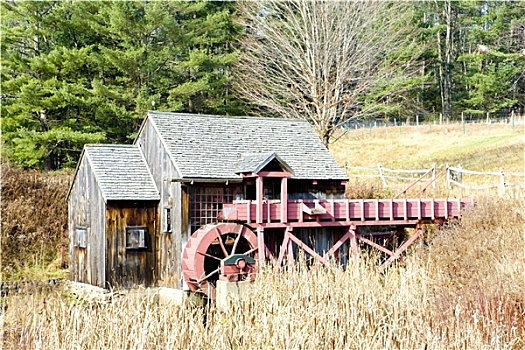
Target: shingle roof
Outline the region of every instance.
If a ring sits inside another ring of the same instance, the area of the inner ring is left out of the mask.
[[[150,111],[147,115],[158,131],[182,178],[236,179],[241,177],[236,173],[242,153],[255,153],[264,154],[277,153],[293,170],[295,179],[321,179],[347,180],[347,175],[330,154],[308,122],[296,119],[244,117],[231,117],[189,114],[169,113]]]
[[[159,200],[160,196],[146,162],[139,147],[135,145],[86,145],[84,148],[84,156],[87,156],[93,170],[95,177],[104,197],[105,201],[112,200]]]

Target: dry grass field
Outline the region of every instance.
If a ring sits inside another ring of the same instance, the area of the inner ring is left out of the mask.
[[[465,168],[480,171],[497,171],[500,167],[509,172],[525,172],[525,124],[521,123],[514,126],[510,124],[465,124],[464,130],[461,124],[408,126],[350,130],[330,147],[333,155],[341,164],[347,163],[354,166],[375,166],[379,163],[386,167],[394,169],[399,168],[407,169],[430,168],[433,164],[442,165],[447,163],[453,166],[460,164]]]
[[[276,274],[270,269],[264,270],[255,282],[253,294],[246,303],[231,303],[231,311],[227,313],[217,310],[212,303],[200,308],[192,305],[167,306],[142,293],[119,294],[104,303],[76,297],[61,288],[5,296],[0,299],[2,328],[0,335],[4,349],[327,349],[525,349],[525,193],[521,187],[501,193],[472,192],[478,205],[458,222],[450,223],[439,230],[429,228],[420,242],[411,247],[404,261],[380,273],[376,255],[362,250],[359,260],[345,267],[306,269],[304,262],[296,263],[295,268]],[[523,127],[512,129],[507,125],[495,128],[488,130],[455,130],[439,131],[434,126],[431,133],[393,130],[353,131],[334,145],[332,150],[339,161],[355,165],[372,166],[379,162],[391,168],[425,167],[434,163],[458,163],[471,170],[493,170],[502,167],[511,171],[525,172]],[[358,195],[375,195],[381,188],[361,183],[352,190]],[[2,203],[2,225],[10,204]],[[24,278],[23,272],[11,273],[12,278]]]

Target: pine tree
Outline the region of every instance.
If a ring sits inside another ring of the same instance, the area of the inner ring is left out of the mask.
[[[240,29],[233,25],[234,4],[226,2],[99,2],[74,1],[70,2],[2,2],[2,110],[3,152],[8,159],[26,167],[42,167],[47,170],[74,165],[84,144],[93,142],[130,143],[148,109],[202,113],[238,114],[243,112],[242,104],[229,91],[230,77],[229,70],[236,57],[235,39]]]
[[[5,155],[23,166],[43,165],[46,171],[70,164],[84,143],[102,141],[105,134],[88,120],[86,113],[92,107],[90,98],[89,83],[82,72],[89,69],[89,47],[78,47],[62,45],[69,22],[60,15],[67,12],[65,3],[45,2],[24,2],[17,4],[10,4],[3,2],[2,7],[2,126]]]
[[[469,51],[459,57],[458,60],[464,64],[463,81],[467,95],[458,104],[468,112],[478,114],[483,114],[495,112],[508,112],[524,107],[525,103],[525,57],[520,49],[525,48],[525,4],[517,2],[488,1],[481,3],[475,3],[466,8],[472,16],[463,19],[463,26],[468,29]]]

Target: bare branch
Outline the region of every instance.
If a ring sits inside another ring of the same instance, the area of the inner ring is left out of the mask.
[[[391,78],[405,70],[410,58],[394,55],[409,44],[414,36],[409,32],[411,27],[406,25],[410,14],[410,5],[403,2],[365,1],[319,1],[296,0],[287,2],[277,1],[249,2],[239,3],[249,29],[243,43],[244,53],[241,58],[237,70],[236,89],[253,104],[260,114],[268,114],[291,118],[305,118],[316,128],[326,145],[335,131],[350,120],[371,112],[365,110],[361,99],[379,81]]]

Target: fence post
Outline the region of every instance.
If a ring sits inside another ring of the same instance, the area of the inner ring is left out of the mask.
[[[461,125],[462,123],[463,134],[467,133],[466,132],[466,130],[464,120],[464,112],[461,112]]]
[[[459,172],[458,171],[458,176],[457,178],[458,182],[462,184],[462,168],[461,164],[458,164]]]
[[[511,114],[512,130],[513,129],[515,128],[515,124],[514,111],[512,111]]]
[[[440,114],[440,125],[442,125],[443,120],[443,116],[441,112]]]
[[[500,189],[502,195],[505,191],[505,178],[504,173],[502,168],[499,169],[500,173]]]
[[[446,165],[446,181],[449,189],[451,189],[450,174],[450,170],[448,162]]]
[[[434,163],[432,167],[432,181],[433,187],[435,190],[436,186],[436,164]]]
[[[385,179],[383,169],[380,163],[378,165],[379,174],[380,176],[384,187],[386,188],[387,186],[386,177]]]

